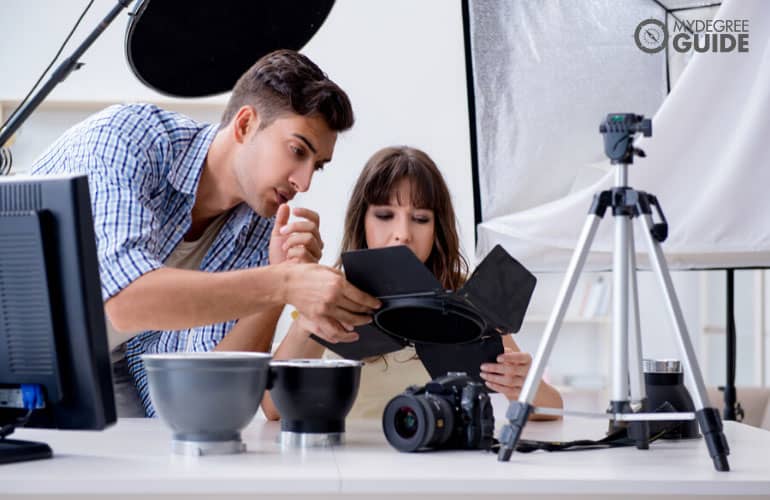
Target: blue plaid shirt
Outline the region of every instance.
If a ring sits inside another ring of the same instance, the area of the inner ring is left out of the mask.
[[[216,126],[197,123],[187,117],[146,104],[112,106],[68,130],[33,166],[33,174],[80,173],[88,175],[97,245],[103,300],[112,297],[142,275],[161,267],[189,229],[197,186],[209,147],[216,133]],[[265,219],[243,204],[233,210],[201,263],[201,270],[214,272],[268,265],[268,245],[274,219]],[[140,355],[146,353],[212,350],[236,322],[231,321],[176,331],[145,331],[128,341],[126,356],[129,369],[148,417],[156,415],[150,399],[145,370]]]

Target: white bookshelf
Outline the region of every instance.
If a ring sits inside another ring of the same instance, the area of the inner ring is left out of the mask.
[[[603,315],[594,317],[566,316],[563,320],[563,325],[568,325],[572,324],[577,325],[591,325],[602,326],[610,324],[611,318],[608,316]],[[534,314],[525,317],[524,322],[525,325],[545,325],[551,317],[549,315],[539,314]]]

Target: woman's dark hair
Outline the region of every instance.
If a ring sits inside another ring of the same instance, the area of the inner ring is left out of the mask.
[[[291,50],[277,50],[262,57],[248,70],[239,79],[235,85],[222,117],[220,127],[225,127],[235,116],[240,108],[245,105],[250,105],[255,107],[260,117],[260,129],[264,128],[271,124],[276,118],[291,113],[302,115],[320,114],[325,120],[330,129],[334,131],[343,131],[352,127],[354,119],[351,103],[346,93],[336,84],[314,63],[308,57]]]
[[[405,179],[411,184],[412,205],[422,209],[429,209],[434,212],[435,230],[433,247],[425,264],[433,273],[445,289],[457,289],[463,284],[468,272],[468,265],[461,253],[454,210],[447,186],[438,168],[428,155],[419,149],[403,146],[399,147],[387,147],[376,152],[365,165],[356,183],[346,212],[341,252],[367,248],[365,233],[365,216],[370,205],[388,205],[399,182]]]

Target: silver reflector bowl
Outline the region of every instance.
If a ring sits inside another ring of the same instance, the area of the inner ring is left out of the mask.
[[[270,355],[265,353],[241,352],[210,352],[206,353],[182,353],[148,354],[142,356],[147,372],[151,398],[156,411],[173,432],[172,451],[177,454],[192,455],[230,454],[245,452],[245,445],[241,440],[240,431],[252,420],[258,409],[267,385]]]

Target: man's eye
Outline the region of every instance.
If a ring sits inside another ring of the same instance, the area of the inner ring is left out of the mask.
[[[301,148],[295,146],[291,146],[290,148],[293,154],[300,157],[304,155],[304,150]]]
[[[316,164],[314,168],[315,171],[323,171],[324,167],[324,164],[318,163],[320,164]]]

